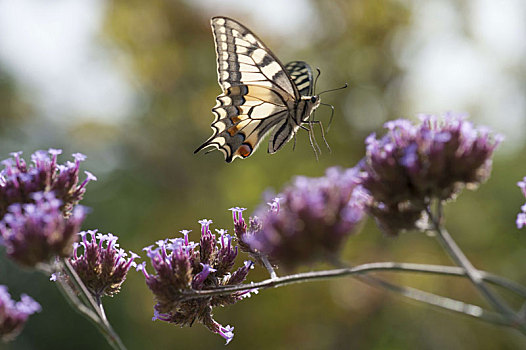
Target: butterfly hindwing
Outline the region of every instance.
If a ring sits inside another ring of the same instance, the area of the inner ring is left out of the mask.
[[[217,59],[218,81],[223,91],[216,99],[217,103],[212,110],[215,116],[212,126],[214,134],[194,152],[199,152],[202,148],[215,147],[223,153],[226,161],[230,162],[237,157],[246,158],[253,153],[267,133],[274,129],[269,142],[268,153],[273,153],[280,149],[294,134],[304,120],[304,115],[298,115],[298,111],[301,106],[301,113],[309,114],[313,107],[305,108],[308,100],[303,101],[301,97],[312,90],[312,72],[307,64],[299,61],[291,62],[285,67],[256,35],[237,21],[224,17],[215,17],[210,20],[215,41]]]
[[[258,86],[239,85],[228,88],[225,93],[218,96],[216,105],[212,110],[215,116],[215,120],[212,124],[214,132],[211,138],[196,150],[196,152],[205,147],[214,146],[224,154],[226,161],[230,162],[237,157],[247,158],[258,146],[263,137],[281,120],[286,119],[288,111],[285,105],[281,104],[281,99],[277,93],[270,89]]]

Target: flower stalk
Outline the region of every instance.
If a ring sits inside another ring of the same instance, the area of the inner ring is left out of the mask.
[[[397,293],[403,296],[438,308],[463,314],[489,323],[517,328],[516,321],[508,318],[498,312],[489,311],[478,306],[426,292],[413,288],[400,286],[379,279],[368,274],[381,271],[390,272],[396,272],[417,273],[468,278],[465,268],[452,266],[389,262],[377,262],[336,269],[300,273],[268,279],[260,282],[221,287],[206,290],[182,291],[186,299],[203,298],[220,295],[226,295],[237,292],[281,287],[292,284],[318,281],[349,276],[356,277],[365,283]],[[482,270],[476,270],[483,281],[511,291],[526,300],[526,287],[507,279]]]
[[[273,279],[272,278],[257,282],[246,283],[233,286],[226,286],[203,290],[189,290],[181,292],[188,298],[197,297],[195,298],[226,294],[241,291],[245,291],[253,289],[265,289],[279,287],[292,284],[314,281],[319,281],[329,279],[381,271],[392,272],[423,273],[421,274],[439,275],[455,277],[466,277],[467,275],[463,268],[454,266],[392,262],[376,262],[358,265],[351,267],[291,274]],[[501,287],[510,291],[526,299],[526,287],[500,276],[481,270],[477,270],[481,275],[482,279],[487,282]]]
[[[521,320],[510,306],[487,286],[485,284],[481,274],[473,265],[459,247],[448,232],[440,222],[440,217],[432,212],[428,206],[427,213],[434,229],[437,234],[436,236],[442,246],[451,258],[456,264],[464,269],[466,275],[475,287],[494,309],[509,321],[510,325],[513,325],[526,335],[526,324]],[[438,207],[437,211],[441,213],[441,203],[438,203]]]
[[[126,350],[126,347],[118,335],[113,329],[106,316],[100,298],[97,301],[92,294],[88,290],[78,275],[68,259],[62,259],[58,264],[58,270],[67,274],[68,279],[60,278],[57,280],[59,288],[70,305],[78,312],[92,322],[105,338],[110,346],[116,350]]]

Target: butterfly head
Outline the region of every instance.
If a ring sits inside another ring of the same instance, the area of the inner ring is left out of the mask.
[[[321,101],[319,95],[315,95],[311,96],[302,96],[298,106],[297,110],[303,112],[297,116],[297,121],[302,123],[308,121],[311,116],[313,112],[317,109]]]
[[[311,96],[302,96],[301,99],[306,102],[309,109],[311,111],[315,110],[320,105],[321,101],[319,95],[315,95]]]
[[[316,107],[313,108],[317,108],[317,105],[318,107],[321,101],[319,97],[320,96],[314,95],[316,96],[311,96],[310,99],[311,103]]]

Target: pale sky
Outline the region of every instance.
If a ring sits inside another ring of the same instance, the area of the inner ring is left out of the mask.
[[[26,89],[32,98],[36,98],[35,104],[42,114],[52,118],[61,118],[76,115],[87,118],[116,119],[125,118],[133,104],[134,93],[116,61],[111,43],[102,43],[98,36],[104,13],[104,2],[99,0],[57,0],[51,1],[29,0],[0,0],[0,66],[8,69],[10,74]]]

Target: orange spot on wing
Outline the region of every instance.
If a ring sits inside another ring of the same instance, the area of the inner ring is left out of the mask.
[[[231,135],[229,136],[234,136],[238,131],[239,130],[238,125],[235,125],[226,130],[228,131],[227,132]]]
[[[245,144],[243,144],[239,147],[238,152],[241,156],[246,158],[247,157],[251,154],[252,150],[252,149],[249,145]]]

